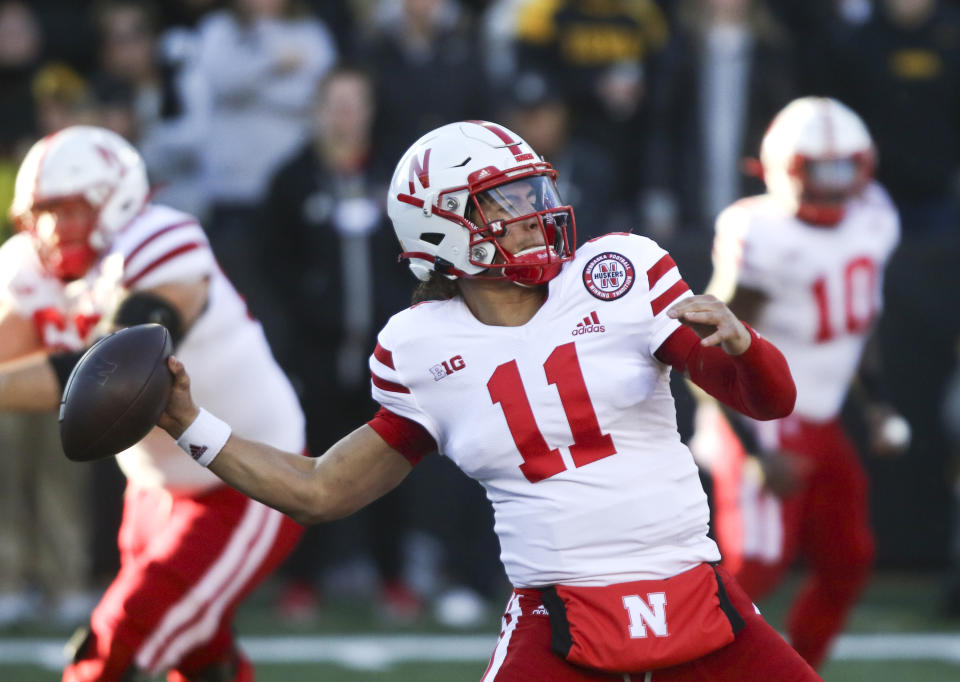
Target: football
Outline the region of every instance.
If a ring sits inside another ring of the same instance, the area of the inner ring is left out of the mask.
[[[60,436],[65,455],[72,461],[85,462],[113,456],[141,440],[156,424],[167,403],[172,385],[172,376],[167,366],[167,360],[172,351],[171,337],[167,329],[160,324],[141,324],[119,330],[99,340],[85,352],[72,371],[64,388],[59,411]]]

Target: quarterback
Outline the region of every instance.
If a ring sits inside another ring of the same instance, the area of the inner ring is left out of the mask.
[[[204,402],[230,417],[242,433],[297,453],[305,449],[304,419],[295,394],[271,354],[259,324],[249,317],[244,303],[217,265],[203,231],[194,217],[149,201],[146,171],[139,153],[118,135],[101,128],[76,125],[37,141],[25,158],[17,175],[12,213],[20,232],[0,246],[0,363],[0,392],[0,410],[55,410],[62,387],[86,347],[108,330],[151,321],[167,326],[178,354],[194,368],[194,387]],[[237,648],[231,628],[235,607],[291,550],[303,529],[285,516],[240,494],[185,458],[167,434],[158,428],[116,458],[127,479],[119,546],[122,567],[73,643],[73,656],[62,676],[66,682],[120,681],[139,671],[149,674],[166,673],[169,681],[211,680],[252,681],[252,666]]]
[[[884,189],[872,179],[875,154],[871,137],[858,115],[838,101],[820,97],[804,97],[791,103],[775,117],[761,145],[761,162],[768,193],[736,202],[717,217],[714,253],[714,277],[708,289],[729,302],[730,309],[782,349],[798,384],[795,413],[783,419],[760,423],[738,414],[725,416],[714,402],[700,405],[692,450],[713,475],[717,535],[725,564],[753,599],[760,599],[776,586],[798,553],[809,560],[810,575],[796,598],[787,622],[791,643],[814,667],[821,663],[867,579],[873,556],[865,474],[856,452],[841,423],[840,411],[859,370],[874,450],[891,455],[908,444],[909,428],[883,399],[876,362],[860,361],[881,309],[883,270],[899,240],[899,217]]]
[[[198,461],[236,488],[309,524],[350,514],[399,484],[422,457],[438,451],[483,485],[494,509],[502,561],[514,588],[484,681],[745,679],[814,680],[817,674],[765,622],[732,578],[716,565],[721,555],[707,534],[708,507],[692,455],[680,441],[668,380],[671,367],[682,370],[718,399],[759,420],[783,417],[792,410],[796,390],[782,354],[740,322],[716,297],[692,295],[668,253],[648,239],[628,234],[603,236],[576,250],[574,211],[558,197],[555,170],[510,130],[483,120],[448,124],[419,139],[400,160],[389,190],[388,211],[411,271],[421,282],[415,305],[395,315],[382,330],[370,360],[372,390],[381,411],[313,461],[236,436],[226,423],[194,405],[184,359],[170,358],[175,388],[160,423],[187,452],[206,448]]]

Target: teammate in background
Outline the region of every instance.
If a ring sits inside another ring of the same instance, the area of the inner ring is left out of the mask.
[[[160,423],[197,461],[240,490],[309,524],[349,515],[398,485],[425,454],[440,451],[483,485],[494,508],[503,564],[515,589],[503,620],[503,632],[483,680],[512,681],[624,680],[628,673],[648,671],[643,680],[719,679],[814,680],[817,676],[762,618],[731,577],[713,565],[721,556],[708,534],[708,506],[692,456],[680,440],[668,381],[670,368],[689,371],[695,383],[733,407],[761,420],[782,417],[792,411],[795,389],[783,357],[772,344],[756,336],[713,296],[692,296],[669,255],[647,238],[625,234],[601,236],[576,251],[574,213],[557,195],[554,171],[519,136],[495,124],[474,120],[442,126],[419,139],[398,162],[388,195],[388,211],[412,272],[422,281],[417,304],[395,315],[382,330],[370,361],[373,395],[383,408],[317,459],[302,458],[232,434],[228,425],[193,403],[184,360],[170,359],[176,387]]]
[[[754,600],[761,599],[776,586],[799,553],[808,560],[811,573],[789,613],[788,628],[791,643],[814,668],[821,664],[867,579],[874,554],[865,472],[840,420],[840,411],[860,366],[860,391],[867,402],[866,415],[874,450],[889,455],[907,446],[910,428],[882,398],[874,360],[863,353],[881,308],[883,270],[900,237],[898,215],[882,187],[872,181],[875,157],[871,136],[857,114],[833,98],[806,97],[793,101],[775,117],[761,144],[761,166],[768,193],[736,202],[718,216],[714,249],[714,276],[707,290],[726,301],[735,315],[783,350],[797,383],[797,404],[792,416],[762,423],[740,415],[723,415],[717,404],[709,400],[698,407],[696,434],[691,446],[698,460],[711,472],[714,485],[715,528],[724,563]]]
[[[164,206],[148,203],[148,182],[141,156],[122,138],[105,129],[76,125],[44,138],[33,146],[19,169],[11,213],[20,231],[0,249],[0,410],[56,410],[64,382],[86,346],[108,329],[148,322],[160,322],[171,332],[177,353],[195,368],[195,388],[203,400],[229,415],[245,434],[297,453],[304,450],[304,419],[292,388],[273,359],[260,326],[248,316],[244,304],[218,268],[201,227],[193,217]],[[116,458],[128,481],[120,537],[121,569],[92,614],[89,627],[74,635],[75,653],[62,675],[68,682],[120,681],[140,670],[148,674],[167,672],[167,681],[254,679],[251,664],[237,648],[231,629],[234,610],[241,599],[288,554],[303,530],[283,515],[245,497],[184,458],[167,434],[155,428],[145,439]]]

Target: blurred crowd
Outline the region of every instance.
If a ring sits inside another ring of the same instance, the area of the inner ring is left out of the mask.
[[[960,290],[960,227],[957,202],[960,161],[960,3],[949,0],[540,0],[2,0],[0,4],[0,204],[9,205],[15,171],[32,141],[70,124],[93,123],[121,133],[143,153],[157,200],[200,217],[222,266],[264,326],[278,360],[294,381],[308,417],[308,448],[317,453],[373,414],[367,360],[377,331],[392,313],[408,305],[415,280],[397,260],[398,247],[384,211],[386,185],[401,152],[421,134],[446,122],[465,119],[498,120],[522,136],[559,170],[559,191],[576,208],[578,242],[612,231],[632,231],[651,236],[671,251],[693,290],[702,291],[709,275],[713,223],[718,212],[736,199],[763,191],[756,158],[767,122],[792,98],[808,93],[834,96],[861,114],[878,146],[879,176],[900,210],[904,239],[888,271],[881,345],[890,399],[910,421],[916,438],[904,459],[870,464],[881,566],[944,568],[959,551],[953,497],[959,400],[946,401],[960,330],[953,293]],[[376,595],[385,618],[413,622],[430,608],[448,625],[471,625],[507,593],[483,492],[442,458],[428,458],[402,487],[351,519],[310,530],[285,568],[276,607],[285,619],[311,620],[330,594]],[[110,462],[82,467],[63,461],[89,489],[90,517],[61,520],[67,539],[22,536],[54,498],[0,513],[0,627],[35,615],[47,583],[71,587],[57,614],[65,622],[85,617],[83,596],[112,574],[122,481]],[[7,442],[0,433],[3,460],[18,460],[43,441]],[[682,431],[690,428],[691,402],[676,385]],[[18,485],[13,465],[5,462],[0,487]],[[12,229],[2,216],[0,240]],[[959,585],[952,606],[960,613]]]

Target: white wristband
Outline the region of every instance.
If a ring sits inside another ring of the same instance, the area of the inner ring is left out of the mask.
[[[201,407],[198,415],[177,441],[177,445],[202,466],[207,467],[221,451],[231,434],[231,427]]]

